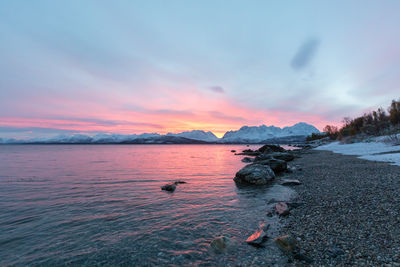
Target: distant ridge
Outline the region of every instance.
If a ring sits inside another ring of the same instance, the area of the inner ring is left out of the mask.
[[[187,131],[179,133],[170,133],[163,135],[156,133],[150,133],[126,135],[116,134],[101,134],[90,136],[81,134],[65,135],[60,135],[49,138],[36,138],[27,140],[5,139],[0,138],[0,144],[195,144],[218,143],[266,143],[271,142],[276,143],[285,142],[292,140],[291,142],[297,142],[304,141],[306,136],[321,132],[312,125],[302,122],[292,126],[283,128],[272,126],[244,126],[236,131],[229,131],[224,134],[223,138],[216,137],[212,132],[199,130]]]

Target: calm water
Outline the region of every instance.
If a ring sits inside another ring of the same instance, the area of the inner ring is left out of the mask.
[[[214,265],[264,263],[266,255],[279,253],[273,248],[258,249],[245,244],[244,240],[258,228],[259,223],[266,220],[265,210],[268,199],[290,195],[289,190],[279,186],[257,188],[237,188],[232,179],[236,171],[245,165],[230,150],[241,150],[248,147],[239,145],[28,145],[4,146],[0,147],[0,265],[172,265]],[[210,240],[222,234],[230,236],[236,245],[233,253],[215,254],[209,247]],[[188,183],[179,185],[173,194],[160,190],[160,186],[174,180],[182,180]]]

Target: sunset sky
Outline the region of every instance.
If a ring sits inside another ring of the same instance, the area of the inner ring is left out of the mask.
[[[196,129],[209,130],[220,136],[226,131],[237,129],[244,125],[265,125],[286,126],[302,121],[312,124],[321,129],[328,123],[339,125],[344,116],[355,116],[380,106],[387,107],[391,100],[400,98],[400,1],[204,1],[154,1],[17,1],[0,1],[0,137],[24,138],[62,134],[131,133],[155,132],[164,133]]]

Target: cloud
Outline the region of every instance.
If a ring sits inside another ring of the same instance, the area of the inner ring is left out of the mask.
[[[298,49],[298,50],[292,59],[291,64],[292,68],[296,70],[299,70],[305,68],[312,60],[316,53],[320,43],[318,39],[309,39],[301,45]]]
[[[218,111],[212,111],[208,112],[210,116],[214,117],[213,118],[222,120],[238,122],[244,122],[248,121],[244,118],[239,116],[230,116],[225,114]]]
[[[220,93],[224,93],[225,91],[223,87],[219,86],[212,86],[208,88],[210,89],[210,90],[214,92]]]

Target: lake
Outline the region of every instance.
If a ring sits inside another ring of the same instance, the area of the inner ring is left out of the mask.
[[[68,265],[144,265],[148,266],[171,265],[224,265],[277,264],[282,263],[282,256],[270,241],[265,248],[255,248],[244,242],[258,227],[261,222],[266,220],[266,206],[269,200],[288,196],[293,193],[290,189],[277,185],[256,188],[250,187],[238,188],[232,179],[237,171],[245,165],[231,150],[255,149],[260,146],[230,145],[0,145],[0,266],[21,265],[41,266]],[[208,244],[219,235],[230,236],[235,244],[233,251],[221,254],[215,253]],[[174,193],[159,190],[162,185],[179,179],[188,183],[178,185]]]

